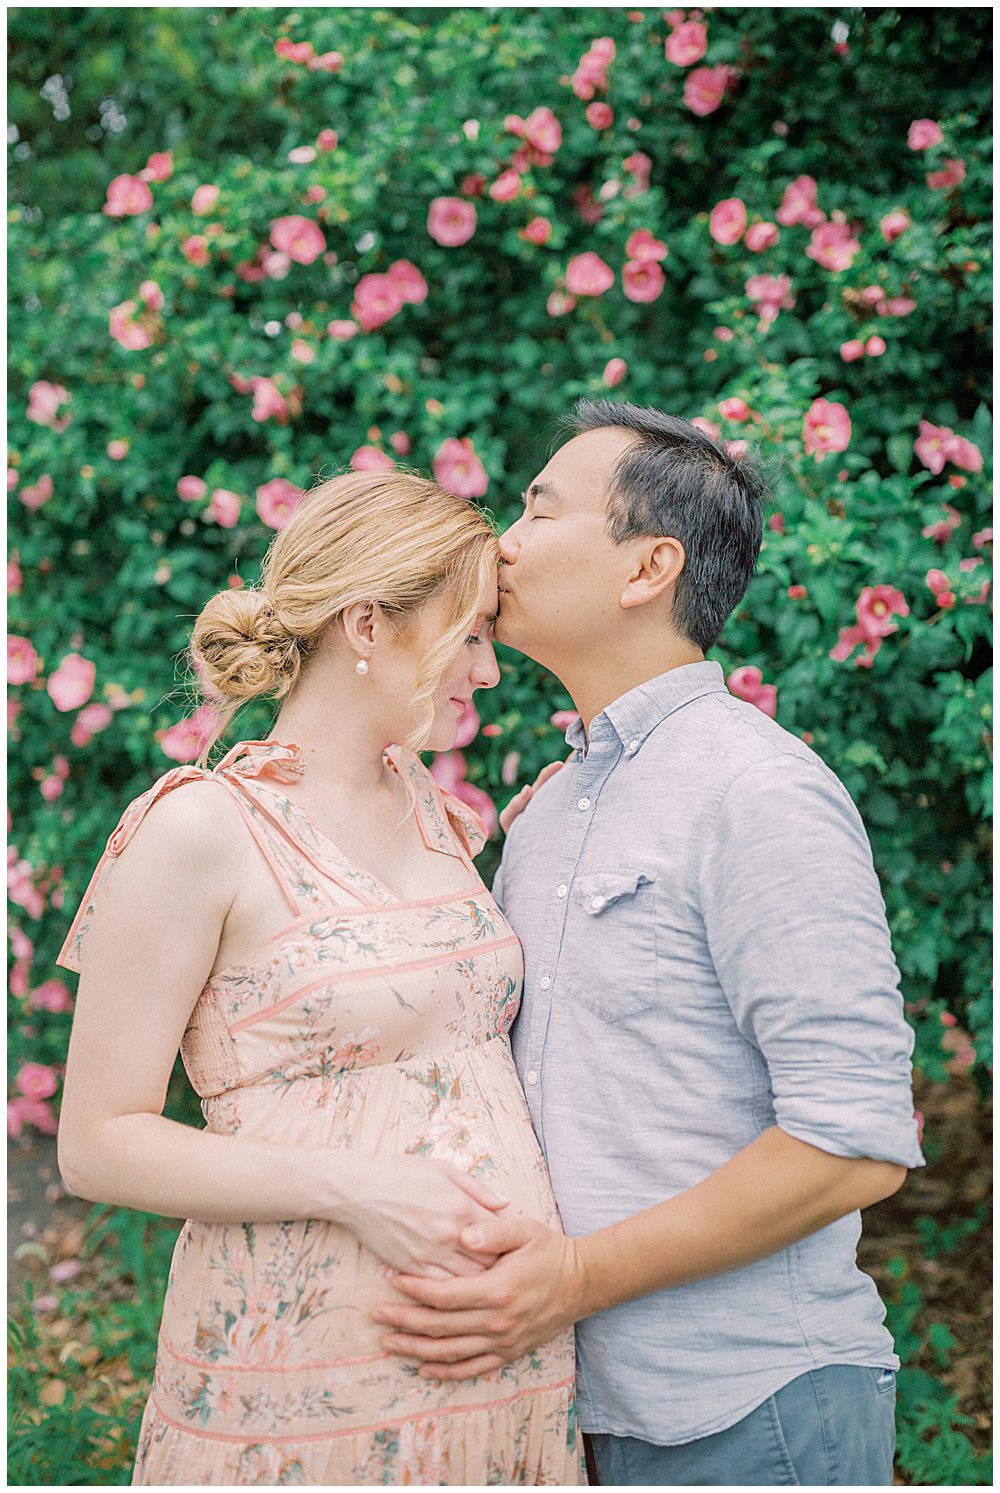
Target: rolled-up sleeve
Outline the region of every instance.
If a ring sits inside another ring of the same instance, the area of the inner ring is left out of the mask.
[[[742,1036],[760,1050],[769,1071],[776,1123],[787,1133],[832,1154],[886,1160],[909,1167],[922,1165],[911,1094],[912,1033],[905,1020],[883,903],[867,837],[856,808],[836,776],[817,761],[786,754],[748,767],[725,790],[708,827],[700,870],[701,899],[709,948],[721,986]]]

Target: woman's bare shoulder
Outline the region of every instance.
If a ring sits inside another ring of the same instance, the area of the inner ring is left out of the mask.
[[[207,775],[183,783],[156,798],[138,825],[123,854],[134,860],[160,860],[165,867],[188,866],[196,874],[210,868],[216,872],[233,862],[235,856],[244,845],[247,832],[231,792],[217,779]]]

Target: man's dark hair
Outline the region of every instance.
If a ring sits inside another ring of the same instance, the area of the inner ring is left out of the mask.
[[[746,592],[761,546],[763,509],[770,490],[758,460],[749,453],[737,461],[720,443],[682,418],[624,402],[581,399],[564,423],[576,434],[612,426],[635,434],[638,439],[616,462],[608,492],[608,533],[616,544],[637,537],[670,536],[681,541],[687,558],[676,584],[672,621],[675,628],[705,651],[716,642],[726,622]]]

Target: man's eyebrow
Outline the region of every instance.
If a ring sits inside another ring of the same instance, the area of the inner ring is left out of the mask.
[[[534,482],[522,495],[522,500],[526,502],[530,498],[532,499],[539,496],[548,497],[558,500],[559,496],[558,490],[552,484],[545,482]]]

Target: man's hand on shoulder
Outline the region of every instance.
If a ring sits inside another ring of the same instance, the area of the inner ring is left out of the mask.
[[[409,1300],[404,1303],[382,1303],[373,1310],[373,1319],[393,1330],[382,1342],[389,1351],[423,1361],[421,1376],[434,1379],[464,1379],[488,1372],[525,1355],[588,1313],[585,1275],[575,1241],[527,1216],[511,1213],[463,1231],[462,1244],[468,1249],[500,1257],[490,1269],[472,1276],[442,1280],[400,1275],[393,1284]]]

